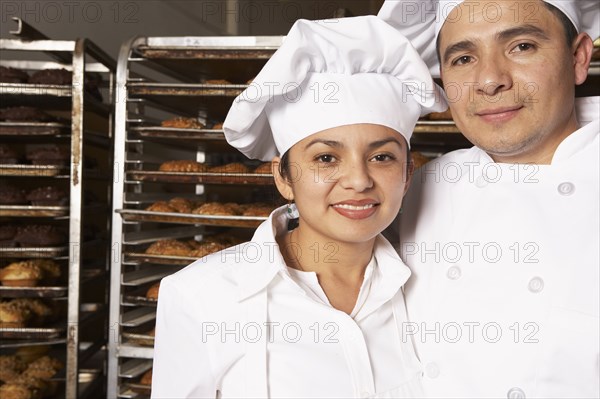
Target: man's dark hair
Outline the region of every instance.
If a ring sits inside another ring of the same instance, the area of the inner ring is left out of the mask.
[[[545,1],[542,1],[545,7],[555,15],[559,20],[563,26],[563,29],[565,34],[566,44],[569,46],[571,46],[578,34],[577,29],[568,17],[559,9],[553,5]],[[441,33],[437,35],[436,44],[436,49],[438,60],[441,64],[440,47],[440,41]]]

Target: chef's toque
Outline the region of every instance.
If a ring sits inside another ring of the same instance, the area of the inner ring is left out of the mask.
[[[409,41],[391,26],[374,16],[315,21],[298,20],[293,26],[282,44],[247,89],[234,100],[223,126],[227,142],[250,158],[269,160],[284,153],[299,141],[313,134],[330,128],[353,124],[377,124],[397,130],[408,142],[418,118],[431,112],[445,110],[447,106],[441,90],[433,81],[427,67]]]
[[[398,29],[400,33],[408,38],[427,64],[433,76],[439,77],[439,63],[436,51],[436,43],[438,35],[447,18],[456,18],[450,15],[451,11],[464,0],[386,0],[377,16]],[[544,0],[564,13],[571,21],[579,32],[587,32],[593,40],[600,36],[600,7],[597,0]],[[471,2],[473,7],[481,4],[477,2]]]

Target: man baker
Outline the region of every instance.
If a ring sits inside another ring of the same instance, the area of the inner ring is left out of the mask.
[[[596,1],[569,0],[386,1],[378,15],[409,37],[433,71],[441,77],[455,123],[475,147],[452,152],[418,169],[407,196],[400,223],[400,253],[414,273],[406,287],[409,322],[404,329],[404,338],[413,340],[422,364],[426,394],[430,397],[596,397],[600,396],[599,320],[600,250],[599,104],[594,98],[576,113],[575,87],[586,80],[595,38],[600,35],[600,4]]]

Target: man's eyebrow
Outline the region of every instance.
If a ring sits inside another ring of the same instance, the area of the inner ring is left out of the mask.
[[[495,36],[496,40],[503,41],[509,40],[522,35],[527,35],[535,37],[542,40],[551,40],[542,28],[527,24],[507,29],[497,33]],[[454,54],[458,52],[469,51],[474,50],[476,46],[474,42],[467,39],[451,45],[444,51],[443,62],[445,65]]]
[[[446,64],[453,54],[460,52],[466,51],[470,51],[474,50],[476,46],[474,42],[470,40],[464,40],[459,42],[458,42],[451,45],[445,49],[443,59],[443,63]]]

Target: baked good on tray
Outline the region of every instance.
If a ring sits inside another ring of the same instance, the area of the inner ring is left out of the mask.
[[[0,302],[0,328],[22,328],[26,327],[26,324],[31,320],[32,316],[32,312],[28,309],[21,306],[11,301],[6,301],[4,302]]]
[[[25,83],[29,80],[29,75],[25,72],[19,69],[8,67],[0,66],[0,83]]]
[[[147,290],[146,294],[146,298],[150,299],[157,300],[159,295],[160,282],[156,282]]]
[[[144,210],[154,212],[172,213],[174,213],[178,212],[165,201],[159,201],[152,204]]]
[[[191,246],[184,242],[179,241],[170,239],[160,240],[150,245],[145,252],[146,254],[155,255],[163,255],[180,256],[187,257],[192,250]]]
[[[25,261],[20,262],[15,262],[0,270],[0,281],[4,286],[21,287],[36,287],[44,277],[44,272],[40,267],[32,263]]]
[[[30,161],[34,165],[51,165],[64,166],[68,165],[70,158],[70,153],[68,149],[55,145],[46,145],[44,146],[30,149],[26,153],[26,159]]]
[[[260,174],[271,174],[272,172],[272,166],[271,162],[265,162],[267,163],[263,163],[257,167],[253,170],[253,173]]]
[[[152,369],[151,369],[147,371],[142,375],[142,376],[139,383],[142,385],[146,385],[150,386],[152,382]]]
[[[17,377],[18,375],[26,369],[27,365],[20,357],[13,355],[0,355],[0,381],[5,382]]]
[[[234,203],[208,202],[196,208],[193,211],[194,214],[207,215],[213,215],[232,216],[239,215],[241,212],[239,205]]]
[[[37,71],[32,74],[29,79],[29,83],[36,84],[65,85],[70,85],[72,81],[72,73],[64,69],[46,69]]]
[[[0,109],[0,120],[10,122],[49,122],[56,119],[46,113],[40,109],[34,107],[24,106],[17,106],[15,107],[9,107]]]
[[[60,206],[68,204],[68,197],[67,193],[63,190],[57,187],[53,186],[45,186],[43,187],[39,187],[30,191],[26,196],[26,198],[32,205],[37,206]]]
[[[64,244],[67,240],[67,236],[62,230],[54,226],[48,225],[26,225],[22,226],[18,226],[14,237],[14,241],[20,244],[21,247],[37,247],[52,246]]]
[[[173,160],[162,163],[159,168],[159,171],[166,172],[174,172],[197,173],[204,172],[208,169],[206,165],[195,161],[187,160]]]
[[[185,198],[177,197],[168,201],[168,205],[172,208],[177,212],[182,213],[191,213],[194,208],[195,208],[195,202]]]
[[[0,191],[0,205],[21,205],[26,204],[27,200],[26,199],[25,190],[19,188],[11,185],[2,183]]]
[[[446,111],[442,112],[434,112],[427,115],[426,118],[430,120],[452,120],[452,114],[450,109],[448,108]]]
[[[205,79],[201,81],[203,84],[218,85],[229,85],[233,84],[229,81],[224,79]]]
[[[46,380],[53,378],[58,372],[64,368],[64,364],[59,360],[49,356],[44,356],[37,359],[30,363],[27,368],[23,373],[25,375]]]
[[[197,118],[181,117],[175,117],[170,119],[162,121],[161,124],[162,127],[178,128],[195,129],[203,129],[205,126],[200,122],[199,122]]]
[[[414,165],[414,168],[417,169],[421,167],[425,164],[430,161],[430,159],[420,152],[416,151],[411,151],[413,161]]]
[[[0,165],[2,164],[6,164],[10,165],[19,163],[19,156],[15,150],[4,144],[0,144]]]
[[[208,171],[212,173],[250,173],[250,168],[244,164],[239,162],[229,163],[224,165],[216,166],[211,167]]]
[[[220,251],[228,247],[227,245],[213,242],[208,242],[202,243],[202,242],[197,245],[195,249],[191,250],[188,256],[197,258],[201,258],[213,253]]]
[[[260,203],[254,204],[247,204],[242,207],[242,216],[255,216],[268,217],[273,210],[273,207],[269,205]]]

